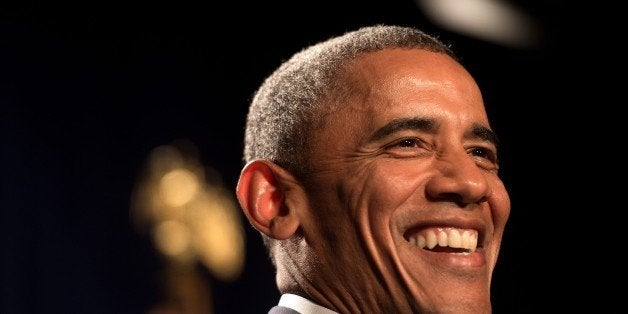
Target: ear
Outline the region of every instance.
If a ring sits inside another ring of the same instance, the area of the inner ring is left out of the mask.
[[[286,239],[291,237],[296,231],[299,225],[299,220],[295,208],[290,208],[286,205],[286,183],[295,182],[293,178],[289,173],[279,166],[271,162],[264,160],[253,160],[242,169],[236,190],[238,200],[245,214],[250,222],[257,230],[274,239]]]

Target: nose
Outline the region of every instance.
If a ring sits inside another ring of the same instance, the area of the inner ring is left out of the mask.
[[[481,168],[472,157],[463,150],[462,151],[440,155],[435,162],[437,170],[435,175],[431,177],[427,183],[426,192],[430,198],[438,200],[452,201],[461,206],[473,203],[479,203],[485,201],[490,195],[490,187],[487,179],[488,171]]]

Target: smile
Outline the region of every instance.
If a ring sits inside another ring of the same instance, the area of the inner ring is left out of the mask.
[[[432,227],[423,229],[416,233],[411,234],[406,237],[407,241],[419,248],[436,252],[457,253],[471,253],[476,250],[478,241],[478,231],[473,229],[462,229],[451,227]]]

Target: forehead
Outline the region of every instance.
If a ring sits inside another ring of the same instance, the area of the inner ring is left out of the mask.
[[[469,73],[458,63],[447,55],[416,49],[389,49],[362,55],[347,69],[346,76],[353,86],[351,95],[352,101],[345,103],[343,107],[348,108],[352,113],[361,112],[384,119],[391,115],[428,115],[436,117],[443,115],[454,114],[460,119],[469,119],[476,123],[488,124],[480,91],[477,85]]]

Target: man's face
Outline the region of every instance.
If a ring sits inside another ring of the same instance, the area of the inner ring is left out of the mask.
[[[479,89],[470,75],[449,56],[420,50],[395,49],[366,54],[351,66],[346,77],[351,83],[350,96],[342,98],[324,123],[314,127],[312,164],[315,169],[305,182],[310,212],[301,218],[301,227],[308,253],[315,261],[307,277],[326,301],[324,305],[348,312],[395,312],[442,311],[490,312],[490,281],[510,207],[509,197],[497,173],[496,148]]]

